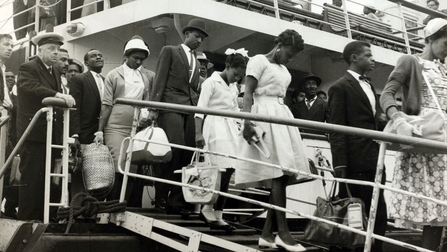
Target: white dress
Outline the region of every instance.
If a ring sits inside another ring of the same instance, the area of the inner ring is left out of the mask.
[[[232,155],[236,155],[237,149],[237,143],[240,136],[236,120],[232,118],[227,118],[219,116],[207,115],[204,121],[203,128],[203,135],[205,142],[204,149]],[[197,106],[198,107],[223,110],[239,111],[237,104],[237,99],[239,92],[235,83],[230,83],[228,86],[225,81],[220,77],[220,72],[214,72],[202,85],[202,89]],[[235,160],[229,158],[213,155],[209,155],[211,164],[224,168],[235,168]],[[199,117],[203,119],[203,114],[196,114],[195,117]]]
[[[305,146],[301,138],[298,128],[290,126],[260,122],[255,122],[256,126],[261,128],[265,132],[264,141],[270,152],[270,158],[267,158],[263,155],[253,146],[248,144],[243,137],[239,137],[239,148],[238,155],[244,157],[282,166],[306,172],[310,172],[308,160],[305,154]],[[272,63],[263,55],[256,55],[250,59],[247,66],[246,75],[253,77],[259,82],[254,92],[254,102],[250,113],[279,117],[294,118],[288,107],[284,104],[283,99],[286,93],[287,88],[291,81],[291,75],[285,66]],[[283,171],[269,166],[256,164],[251,162],[239,161],[236,170],[235,179],[236,185],[262,187],[271,187],[271,179],[280,177],[284,175]],[[297,181],[294,176],[288,182]],[[297,180],[303,176],[297,176]]]

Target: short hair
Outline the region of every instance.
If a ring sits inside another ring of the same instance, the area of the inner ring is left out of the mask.
[[[9,34],[0,34],[0,42],[3,38],[7,38],[12,40],[13,39],[11,35]]]
[[[435,41],[443,37],[447,37],[447,25],[445,25],[433,34],[431,36],[427,37],[424,39],[426,44],[428,44],[430,40]]]
[[[278,44],[280,43],[285,46],[291,46],[298,51],[298,52],[303,50],[304,48],[304,41],[301,36],[298,32],[292,29],[288,29],[279,34],[279,36],[275,39],[275,43]]]
[[[84,62],[87,62],[89,58],[88,57],[89,53],[94,50],[98,50],[96,49],[90,49],[89,52],[88,50],[84,56]]]
[[[245,68],[246,67],[248,58],[246,58],[242,55],[238,53],[233,53],[235,54],[231,54],[226,57],[225,68],[237,68],[241,67]]]
[[[348,43],[345,47],[343,51],[343,58],[347,64],[351,64],[351,60],[350,59],[352,54],[359,54],[363,51],[363,47],[367,47],[370,48],[371,46],[368,42],[362,41],[355,41]]]
[[[433,2],[435,3],[435,5],[439,6],[439,2],[436,0],[427,0],[426,4],[427,3],[428,6],[428,3]]]

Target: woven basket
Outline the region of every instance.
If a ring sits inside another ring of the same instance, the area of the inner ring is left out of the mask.
[[[93,143],[84,147],[83,154],[83,167],[82,171],[85,189],[93,196],[100,198],[101,197],[105,197],[110,192],[113,187],[115,175],[115,169],[113,163],[113,159],[111,155],[107,146],[100,144]]]

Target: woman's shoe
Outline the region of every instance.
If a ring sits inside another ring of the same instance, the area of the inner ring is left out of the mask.
[[[223,221],[211,221],[213,222],[208,222],[208,224],[210,227],[210,229],[214,229],[223,230],[229,232],[236,230],[236,227],[227,223]]]
[[[259,238],[258,242],[258,246],[261,248],[277,248],[277,245],[273,242],[271,243],[264,239],[263,238]]]
[[[275,238],[275,243],[278,247],[282,247],[283,248],[287,251],[292,252],[297,252],[306,251],[306,248],[301,245],[302,244],[297,243],[294,245],[289,245],[284,243],[278,235]]]

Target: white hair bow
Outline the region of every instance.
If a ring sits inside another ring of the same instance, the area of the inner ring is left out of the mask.
[[[246,48],[241,48],[236,50],[234,49],[228,48],[225,52],[226,55],[237,54],[241,54],[243,56],[248,58],[249,57],[248,55],[248,51],[244,49]]]

